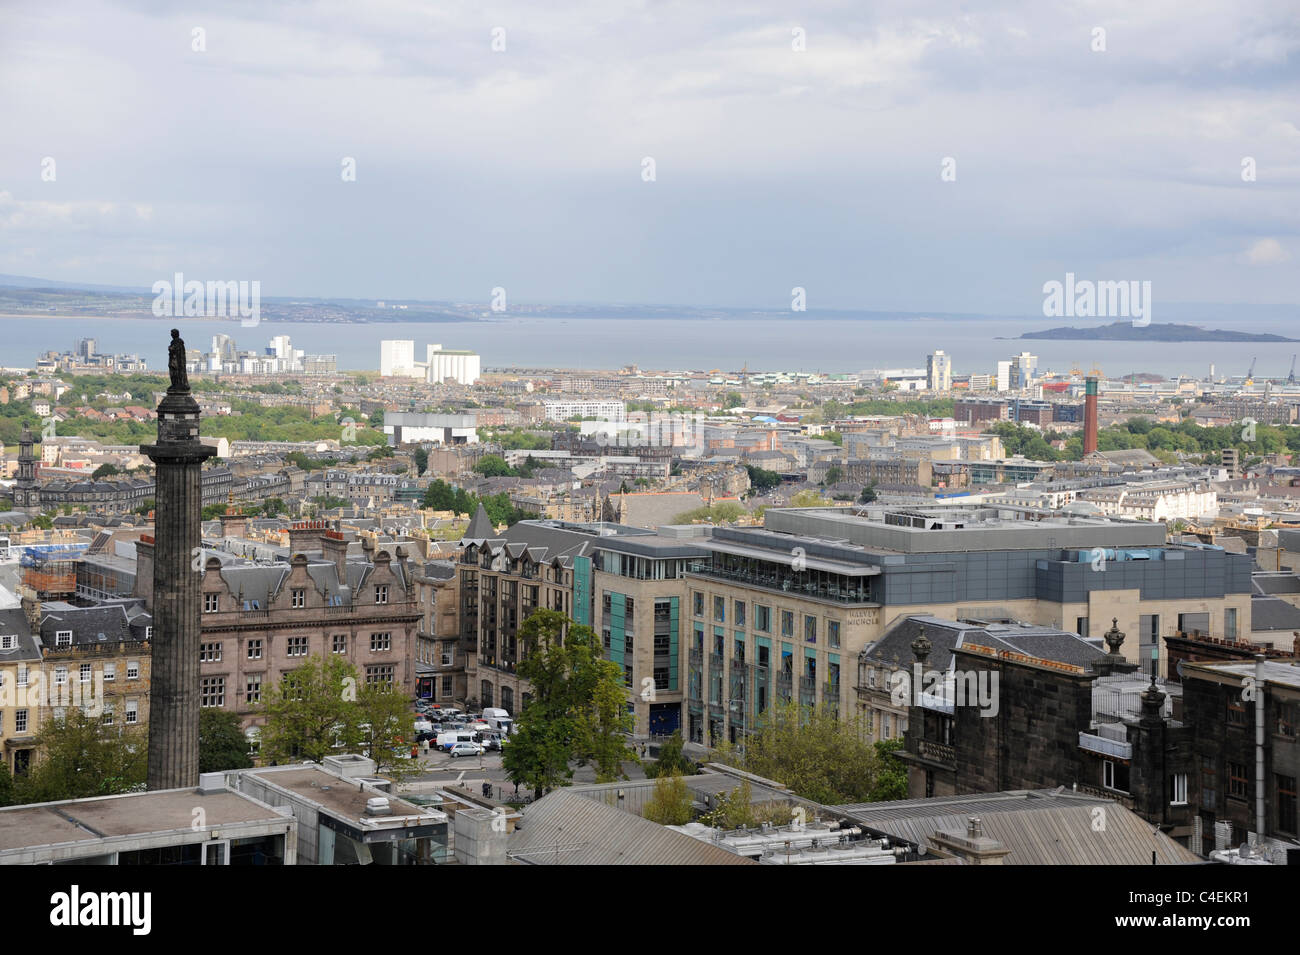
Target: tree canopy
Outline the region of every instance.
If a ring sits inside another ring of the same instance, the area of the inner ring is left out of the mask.
[[[565,784],[572,778],[571,762],[594,765],[597,781],[605,782],[623,777],[622,763],[628,754],[623,736],[632,729],[633,719],[627,708],[621,667],[601,657],[598,638],[592,628],[577,624],[559,611],[542,609],[533,612],[518,629],[521,658],[516,669],[520,677],[529,681],[533,692],[516,719],[516,731],[503,753],[503,765],[511,782],[532,788],[538,798],[549,790]]]

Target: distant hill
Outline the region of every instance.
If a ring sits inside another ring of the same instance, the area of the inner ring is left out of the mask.
[[[1108,325],[1084,328],[1074,327],[1061,327],[1040,331],[1023,333],[1019,339],[1052,340],[1134,341],[1193,342],[1289,342],[1298,340],[1278,335],[1207,329],[1192,325],[1165,323],[1138,326],[1129,321],[1121,321]]]

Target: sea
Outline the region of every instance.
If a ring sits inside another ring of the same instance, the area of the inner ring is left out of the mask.
[[[953,374],[994,373],[997,363],[1025,350],[1037,356],[1040,370],[1067,373],[1074,368],[1116,379],[1138,373],[1205,378],[1213,366],[1216,377],[1244,376],[1256,360],[1255,378],[1286,378],[1300,343],[1134,342],[1016,340],[1021,333],[1066,324],[1062,319],[912,316],[905,319],[745,318],[678,319],[497,317],[479,321],[420,323],[319,323],[263,321],[249,328],[236,320],[61,317],[53,314],[42,317],[0,317],[0,367],[30,367],[43,352],[73,350],[79,338],[95,337],[98,353],[142,355],[151,370],[164,371],[170,327],[179,327],[188,347],[209,351],[213,334],[233,336],[240,350],[264,351],[273,336],[284,335],[308,354],[335,354],[341,371],[378,370],[381,339],[414,339],[419,357],[427,344],[479,353],[483,368],[615,370],[629,364],[647,371],[793,371],[823,373],[854,373],[871,369],[924,368],[927,355],[940,348],[951,358]],[[1255,315],[1247,327],[1221,318],[1198,325],[1300,337],[1300,328],[1292,317]]]

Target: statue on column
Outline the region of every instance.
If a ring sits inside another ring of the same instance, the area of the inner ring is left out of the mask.
[[[171,382],[169,391],[175,392],[190,391],[189,387],[186,366],[186,350],[184,342],[180,337],[178,329],[172,328],[171,333],[172,338],[168,351],[168,363]]]

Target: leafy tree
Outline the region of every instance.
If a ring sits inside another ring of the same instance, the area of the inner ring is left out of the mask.
[[[875,484],[873,483],[864,487],[859,497],[860,503],[869,503],[873,502],[878,498],[875,489]]]
[[[726,394],[723,403],[723,408],[728,409],[743,406],[744,402],[743,396],[738,392],[733,391]]]
[[[417,477],[423,475],[428,465],[428,451],[422,447],[417,447],[414,451],[412,455]]]
[[[149,512],[154,510],[156,506],[156,503],[154,499],[148,499],[142,503],[142,505],[134,509],[133,513],[147,516]]]
[[[791,498],[790,505],[797,508],[822,507],[826,506],[830,503],[825,497],[816,491],[811,489],[807,489],[797,493]]]
[[[265,500],[262,505],[262,513],[268,518],[276,516],[287,512],[288,508],[284,500],[278,497],[272,497]]]
[[[253,765],[248,753],[249,746],[241,725],[240,717],[236,713],[215,707],[203,707],[199,715],[199,772],[206,773],[248,768]]]
[[[426,490],[423,503],[424,507],[436,510],[452,510],[455,505],[455,490],[443,480],[439,479],[430,483]]]
[[[838,431],[829,431],[821,435],[823,439],[828,440],[841,447],[843,446],[844,437],[842,433]]]
[[[266,718],[261,733],[261,753],[263,761],[273,764],[305,759],[318,761],[335,752],[338,742],[346,749],[353,749],[359,741],[348,734],[348,727],[357,725],[352,712],[356,694],[356,669],[342,656],[332,654],[323,659],[318,655],[312,655],[298,668],[285,675],[280,683],[271,685],[258,712]]]
[[[752,805],[752,788],[748,779],[742,779],[739,785],[729,792],[720,794],[715,797],[713,810],[701,817],[700,821],[711,826],[723,829],[732,829],[755,826],[757,822]]]
[[[643,809],[643,817],[651,821],[664,825],[684,825],[691,822],[694,817],[692,793],[680,773],[674,772],[658,777],[654,786],[654,790]]]
[[[123,472],[113,464],[106,462],[95,469],[91,475],[92,480],[97,480],[102,477],[117,475]]]
[[[804,798],[830,805],[873,800],[885,762],[868,740],[858,718],[842,721],[829,708],[808,708],[792,702],[775,706],[760,730],[746,739],[742,748],[724,741],[718,748],[716,758],[761,776],[779,781]]]
[[[735,502],[726,501],[715,504],[711,507],[702,507],[691,510],[678,515],[673,519],[673,523],[711,522],[717,524],[731,523],[737,520],[746,513],[745,507]]]
[[[631,728],[631,715],[627,712],[621,671],[617,664],[600,658],[598,637],[590,627],[577,624],[557,610],[535,610],[519,628],[519,641],[523,653],[516,672],[530,683],[534,692],[518,716],[517,731],[503,753],[503,765],[511,782],[530,786],[537,798],[572,778],[571,761],[594,764],[598,781],[609,781],[622,775],[621,764],[627,753],[623,737]]]
[[[843,469],[837,464],[828,468],[823,483],[828,486],[839,482],[843,477]]]
[[[47,530],[52,529],[53,525],[53,520],[51,516],[47,514],[39,514],[31,518],[31,523],[35,528]]]
[[[479,459],[472,468],[477,472],[487,477],[496,477],[517,476],[517,472],[499,455],[489,454]]]
[[[696,765],[684,755],[684,741],[680,730],[676,730],[661,746],[657,760],[650,763],[645,767],[646,775],[653,778],[675,773],[686,775],[695,774],[698,770]]]
[[[872,791],[871,801],[884,801],[904,799],[909,797],[906,765],[895,755],[905,747],[904,739],[899,738],[876,741],[874,747],[875,753],[882,763]]]
[[[42,802],[111,795],[133,791],[146,782],[148,746],[146,733],[137,728],[105,726],[100,716],[89,716],[76,706],[68,708],[66,717],[47,720],[38,736],[38,749],[42,755],[29,774],[17,780],[19,802]]]
[[[378,772],[398,781],[420,772],[418,761],[408,758],[414,737],[413,718],[409,701],[396,686],[381,684],[368,684],[357,693],[357,700],[346,722],[356,727],[355,733],[349,735],[357,740],[361,752],[375,761]]]
[[[5,762],[0,762],[0,806],[7,806],[14,805],[17,799],[15,783]]]
[[[750,465],[745,465],[751,486],[756,493],[763,493],[779,486],[781,482],[780,473]]]

